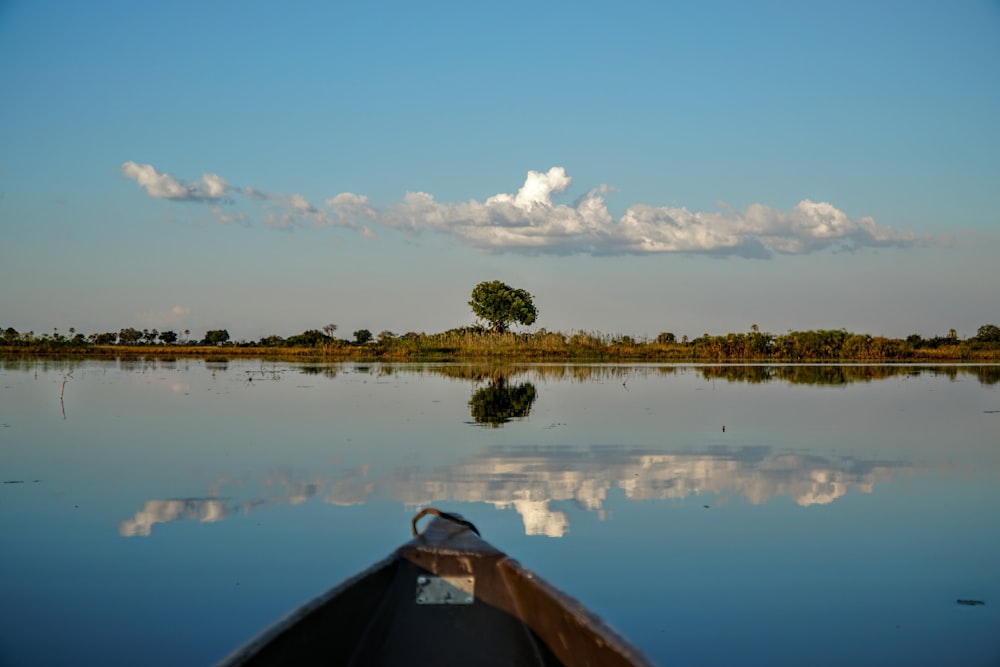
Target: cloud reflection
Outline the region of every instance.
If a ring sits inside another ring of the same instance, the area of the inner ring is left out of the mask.
[[[123,536],[150,536],[153,525],[183,520],[195,520],[205,523],[219,522],[228,515],[230,510],[225,507],[222,499],[214,498],[181,498],[183,499],[147,500],[142,510],[138,511],[132,519],[121,522],[118,533]]]
[[[561,537],[570,526],[564,513],[549,506],[550,502],[571,501],[584,510],[602,512],[610,489],[621,488],[629,500],[678,500],[702,493],[726,497],[740,496],[757,505],[776,497],[790,497],[800,506],[827,504],[847,494],[851,488],[869,493],[876,483],[888,481],[897,473],[914,469],[904,462],[866,461],[851,458],[832,460],[817,456],[790,453],[774,454],[766,446],[679,453],[640,452],[612,447],[586,450],[527,448],[500,449],[423,477],[408,475],[397,478],[393,483],[395,497],[412,507],[447,501],[489,503],[498,508],[514,508],[522,517],[526,533]]]
[[[509,447],[492,449],[446,468],[427,470],[419,467],[396,469],[383,477],[371,477],[370,465],[326,478],[315,475],[303,480],[286,471],[270,472],[262,481],[266,494],[241,503],[226,504],[222,497],[206,497],[147,501],[142,509],[119,526],[121,536],[150,536],[153,525],[183,520],[213,523],[235,512],[247,513],[262,505],[300,505],[314,498],[336,505],[362,505],[377,496],[390,498],[412,508],[441,503],[485,503],[502,510],[513,509],[521,516],[526,534],[562,537],[570,528],[569,516],[552,503],[569,502],[604,519],[608,494],[618,488],[628,500],[680,500],[707,493],[721,498],[742,497],[754,505],[785,496],[803,507],[828,504],[852,491],[867,493],[876,485],[917,468],[903,461],[865,460],[851,457],[833,458],[790,452],[777,452],[768,447],[716,448],[705,451],[660,452],[611,447],[574,448],[564,447]],[[214,494],[233,481],[224,479],[209,486]]]

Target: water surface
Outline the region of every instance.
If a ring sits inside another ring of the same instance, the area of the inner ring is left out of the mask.
[[[459,512],[477,524],[484,537],[590,607],[656,662],[665,665],[994,665],[1000,661],[1000,523],[1000,366],[527,366],[501,369],[462,365],[306,365],[181,359],[176,361],[48,362],[0,360],[0,665],[208,665],[296,606],[382,557],[408,538],[410,515],[427,504]],[[958,598],[985,600],[984,606],[957,605]]]

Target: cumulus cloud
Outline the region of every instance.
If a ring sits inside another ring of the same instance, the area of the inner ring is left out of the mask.
[[[121,170],[126,177],[136,181],[138,185],[146,191],[148,195],[155,198],[184,201],[217,201],[224,198],[233,189],[226,180],[216,174],[204,173],[200,181],[189,182],[181,180],[169,174],[159,171],[151,165],[128,161],[122,165]]]
[[[365,201],[364,209],[355,208],[360,196],[346,192],[326,202],[339,221],[368,221],[416,234],[426,231],[448,234],[468,245],[489,252],[623,254],[698,253],[766,257],[775,253],[802,254],[829,248],[840,249],[887,246],[902,247],[932,243],[934,239],[877,225],[870,217],[855,219],[828,203],[802,200],[792,211],[783,211],[758,203],[742,211],[692,212],[685,208],[632,204],[620,218],[610,214],[604,197],[616,190],[602,183],[570,204],[554,204],[552,196],[564,191],[573,183],[563,167],[553,167],[547,172],[529,171],[522,187],[514,194],[500,193],[481,202],[441,203],[428,193],[409,192],[401,203],[376,210]]]
[[[568,204],[554,202],[552,197],[566,191],[574,182],[561,165],[544,172],[530,170],[517,193],[499,193],[484,200],[453,203],[439,202],[427,192],[408,192],[401,202],[377,207],[366,196],[345,191],[315,205],[300,194],[270,194],[250,187],[236,188],[218,175],[205,173],[200,181],[187,182],[149,166],[126,161],[121,170],[155,198],[211,203],[211,212],[218,222],[248,224],[247,213],[220,208],[219,202],[239,195],[264,207],[263,218],[268,227],[288,230],[334,226],[357,231],[366,238],[378,237],[372,227],[382,227],[413,235],[432,232],[450,236],[466,245],[488,252],[604,255],[686,253],[767,257],[777,254],[804,254],[828,249],[851,250],[866,247],[906,247],[940,242],[931,236],[899,232],[868,217],[853,218],[829,203],[804,199],[789,211],[754,203],[741,212],[724,205],[718,211],[699,212],[680,207],[633,204],[619,217],[611,214],[604,198],[617,190],[605,184],[598,185]]]

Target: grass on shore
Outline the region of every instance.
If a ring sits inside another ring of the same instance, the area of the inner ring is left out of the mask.
[[[127,356],[166,357],[252,357],[278,360],[367,361],[469,361],[690,362],[706,363],[759,362],[1000,362],[1000,344],[984,343],[975,339],[938,341],[933,346],[924,341],[892,339],[842,331],[811,331],[774,335],[757,331],[721,336],[705,336],[689,341],[673,341],[670,337],[647,340],[589,332],[558,333],[541,330],[535,333],[491,333],[473,327],[436,334],[409,334],[405,336],[390,336],[362,344],[331,338],[312,346],[295,346],[230,343],[219,345],[97,345],[85,342],[41,338],[19,345],[0,345],[0,354],[7,356],[77,356],[87,358],[111,358]]]

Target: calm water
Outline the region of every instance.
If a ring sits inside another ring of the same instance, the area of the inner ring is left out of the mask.
[[[0,665],[209,665],[294,607],[381,558],[409,538],[409,516],[426,504],[463,513],[491,542],[583,602],[661,665],[998,665],[1000,657],[1000,367],[861,367],[529,366],[502,371],[455,365],[339,365],[315,367],[242,361],[0,362]],[[958,606],[959,597],[984,600],[985,606]]]

